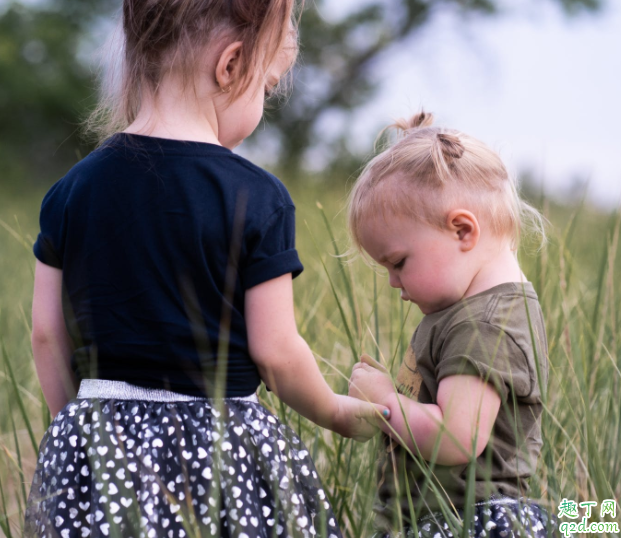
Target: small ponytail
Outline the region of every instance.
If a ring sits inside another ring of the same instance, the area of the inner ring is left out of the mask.
[[[433,126],[433,114],[422,111],[408,119],[399,119],[381,132],[379,138],[389,129],[396,129],[398,139],[389,144],[366,166],[350,194],[349,225],[355,243],[360,246],[359,235],[360,223],[374,213],[411,215],[441,229],[446,225],[447,211],[459,205],[474,212],[495,236],[510,238],[512,248],[517,248],[521,234],[540,236],[542,245],[545,241],[545,220],[538,211],[520,199],[514,179],[510,177],[499,155],[480,141],[457,130]]]
[[[420,140],[428,150],[428,157],[431,161],[437,181],[442,184],[449,180],[453,161],[462,157],[465,152],[465,148],[459,137],[459,133],[446,131],[439,128],[433,128],[433,132],[427,132],[432,128],[434,120],[434,114],[422,110],[408,119],[403,118],[399,119],[381,131],[378,137],[379,141],[387,131],[393,129],[397,131],[397,141],[409,138]]]
[[[410,129],[431,127],[434,121],[434,115],[423,110],[411,117],[409,121]]]
[[[450,180],[452,175],[455,170],[455,165],[454,161],[460,159],[464,154],[465,148],[457,134],[438,132],[432,141],[430,151],[430,155],[433,162],[438,180],[443,184]]]
[[[394,128],[407,134],[414,130],[433,126],[432,125],[434,120],[433,114],[422,111],[413,116],[409,119],[402,118],[395,121],[396,122],[387,128]]]
[[[397,140],[406,137],[416,129],[420,129],[429,127],[433,124],[434,118],[433,114],[422,111],[408,119],[402,118],[397,119],[394,123],[381,130],[376,139],[376,146],[378,141],[381,140],[387,132],[394,129],[397,133]]]

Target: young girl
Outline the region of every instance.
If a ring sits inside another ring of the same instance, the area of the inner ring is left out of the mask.
[[[42,388],[54,420],[43,439],[27,511],[25,535],[53,537],[313,536],[341,535],[308,452],[296,435],[259,404],[255,393],[262,379],[286,404],[319,425],[359,440],[371,438],[376,428],[370,424],[384,408],[334,394],[323,379],[307,343],[296,333],[291,280],[303,270],[294,245],[294,206],[285,187],[276,178],[230,151],[254,131],[262,115],[265,94],[272,92],[295,59],[297,49],[292,14],[294,0],[125,0],[123,6],[124,58],[122,87],[102,107],[110,111],[109,132],[117,131],[52,187],[42,203],[40,234],[33,249],[37,258],[33,310],[33,353]],[[77,398],[72,400],[76,382],[81,381]]]
[[[540,419],[548,374],[547,349],[544,321],[535,291],[521,271],[515,254],[522,221],[527,218],[543,233],[541,215],[520,200],[499,156],[479,141],[458,131],[433,127],[431,114],[422,113],[395,125],[404,135],[393,145],[370,162],[355,185],[350,199],[349,223],[355,244],[388,271],[390,285],[401,290],[401,298],[417,305],[424,315],[398,372],[395,385],[384,367],[366,355],[354,366],[349,395],[388,406],[393,418],[383,426],[388,442],[379,467],[379,491],[376,507],[379,536],[392,537],[395,529],[404,529],[407,536],[449,537],[460,528],[460,517],[469,535],[501,537],[517,535],[543,537],[555,526],[541,506],[523,497],[527,491],[527,480],[535,471],[542,442]]]

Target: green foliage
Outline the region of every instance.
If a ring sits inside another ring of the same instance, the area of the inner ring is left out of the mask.
[[[95,104],[97,91],[90,55],[84,53],[92,49],[94,30],[119,10],[121,0],[44,0],[26,5],[15,0],[0,8],[0,151],[3,181],[43,183],[58,175],[92,148],[79,137],[80,125]],[[295,88],[286,107],[278,107],[268,113],[267,131],[277,142],[277,155],[280,166],[295,176],[302,166],[309,151],[318,148],[325,154],[325,161],[345,177],[359,166],[360,155],[352,155],[347,145],[347,128],[336,128],[327,133],[318,128],[328,116],[341,119],[344,125],[355,110],[373,98],[380,82],[373,77],[371,66],[422,28],[438,9],[455,9],[465,13],[493,14],[502,6],[501,0],[377,0],[362,3],[350,13],[337,20],[329,20],[323,16],[328,5],[337,0],[317,0],[309,3],[301,19],[302,58],[295,72]],[[597,9],[603,0],[550,0],[561,4],[568,12]],[[51,161],[57,165],[50,170]]]
[[[77,58],[78,47],[82,39],[82,27],[61,11],[32,9],[14,2],[0,18],[0,78],[3,82],[0,88],[0,116],[4,119],[0,124],[0,161],[8,165],[10,173],[4,179],[24,180],[28,175],[49,173],[48,167],[52,156],[56,156],[56,162],[64,164],[75,161],[76,151],[82,148],[77,135],[77,130],[83,111],[94,103],[93,84],[89,70]]]
[[[4,166],[2,181],[25,182],[40,184],[61,173],[92,148],[80,139],[80,126],[86,112],[95,105],[97,92],[92,67],[85,59],[84,52],[91,49],[93,44],[89,42],[94,28],[100,21],[102,16],[109,16],[121,5],[118,0],[51,0],[26,6],[15,0],[0,8],[0,115],[0,162]],[[50,163],[57,165],[50,170]]]
[[[301,169],[312,151],[322,150],[323,158],[335,172],[346,176],[359,167],[361,156],[351,154],[346,141],[351,134],[347,126],[352,113],[371,100],[382,82],[374,75],[372,67],[388,55],[395,53],[400,45],[405,46],[408,39],[426,25],[440,9],[450,9],[462,14],[494,15],[504,8],[501,0],[377,0],[359,3],[349,14],[337,20],[326,18],[325,13],[334,0],[317,0],[308,4],[300,23],[301,59],[294,72],[294,89],[285,107],[276,109],[268,114],[267,130],[279,141],[279,166],[294,175]],[[600,0],[555,0],[569,13],[587,10],[595,10],[601,6]],[[328,132],[322,127],[323,121],[331,115],[339,119],[338,128],[331,122],[332,129]]]
[[[424,0],[400,0],[365,2],[356,10],[339,20],[328,20],[322,15],[330,1],[322,0],[312,3],[301,18],[300,32],[301,48],[301,61],[294,74],[295,88],[286,108],[277,109],[269,117],[269,124],[279,133],[281,164],[283,168],[290,171],[300,170],[306,151],[319,145],[330,154],[328,161],[341,160],[348,150],[343,141],[344,132],[326,134],[315,129],[319,123],[328,114],[348,115],[358,107],[369,101],[376,91],[380,81],[373,78],[370,67],[385,52],[423,26],[432,16],[434,9],[442,5],[456,4],[465,11],[493,12],[495,8],[493,2],[486,0],[446,0],[431,2]]]
[[[531,498],[541,499],[553,513],[563,498],[581,501],[621,497],[621,409],[618,404],[621,385],[621,322],[619,310],[621,303],[621,255],[618,247],[620,228],[619,214],[606,215],[586,206],[567,208],[542,199],[541,206],[552,223],[549,248],[533,254],[521,253],[522,266],[539,293],[547,325],[550,362],[550,380],[543,419],[544,445],[537,474],[531,479]],[[348,249],[342,209],[346,193],[341,189],[314,186],[297,181],[292,186],[292,195],[298,206],[298,245],[306,270],[295,282],[296,313],[299,331],[310,344],[330,385],[341,394],[347,390],[347,378],[359,352],[368,352],[396,370],[421,313],[403,303],[382,274],[373,271],[359,259],[352,262],[337,256]],[[20,536],[27,490],[36,462],[29,429],[38,443],[49,421],[34,372],[29,340],[29,317],[34,259],[29,249],[37,230],[36,215],[43,192],[0,196],[0,332],[8,359],[0,368],[0,404],[6,411],[0,415],[0,528],[6,536]],[[373,497],[376,490],[375,461],[380,439],[362,445],[321,430],[281,404],[271,393],[260,391],[261,400],[302,436],[312,455],[347,537],[370,536]]]

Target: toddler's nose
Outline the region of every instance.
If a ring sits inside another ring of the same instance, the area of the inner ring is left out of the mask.
[[[394,288],[401,288],[401,285],[400,280],[398,276],[390,272],[389,277],[389,285]]]

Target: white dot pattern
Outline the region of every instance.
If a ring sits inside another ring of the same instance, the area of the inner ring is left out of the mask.
[[[479,538],[545,538],[549,537],[560,538],[557,517],[549,516],[545,509],[533,501],[526,499],[515,500],[507,497],[493,498],[489,500],[475,504],[472,520],[463,524],[470,527],[467,532],[467,536]],[[417,521],[418,533],[410,527],[405,533],[378,532],[372,538],[454,538],[449,525],[441,513],[433,513],[425,516]],[[459,517],[463,519],[464,511],[458,510]],[[459,536],[465,535],[461,532]]]
[[[43,438],[26,514],[25,536],[73,538],[81,537],[168,538],[199,536],[248,537],[323,536],[339,538],[341,534],[308,451],[295,433],[257,403],[240,400],[225,400],[221,408],[207,401],[165,403],[146,401],[79,399],[69,403],[57,416]]]

